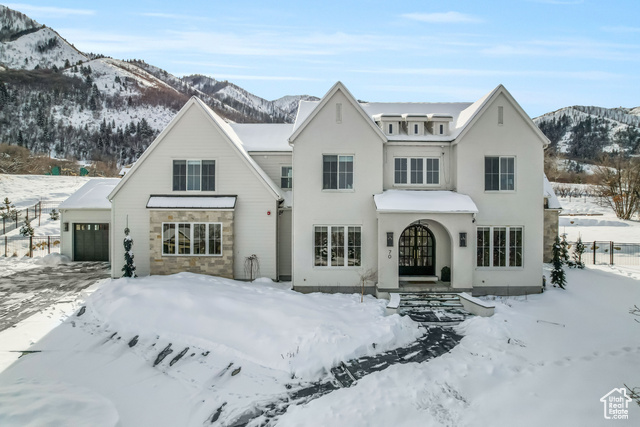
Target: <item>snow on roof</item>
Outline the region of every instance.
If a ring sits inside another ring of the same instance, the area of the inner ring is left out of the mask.
[[[121,180],[118,178],[97,178],[89,181],[59,205],[59,210],[74,209],[111,209],[111,204],[107,197],[110,193]]]
[[[548,199],[548,209],[563,209],[554,191],[552,186],[547,177],[543,173],[544,185],[544,197]]]
[[[292,151],[292,147],[288,144],[288,139],[293,132],[293,124],[243,124],[229,123],[231,127],[240,139],[245,150],[249,152],[254,151],[284,151],[288,152]]]
[[[167,208],[198,209],[234,209],[235,207],[237,196],[150,196],[146,208],[156,208],[160,209]]]
[[[477,213],[478,209],[470,196],[452,191],[408,190],[388,190],[380,194],[374,195],[374,199],[376,206],[378,212],[387,213],[413,212],[428,213]]]

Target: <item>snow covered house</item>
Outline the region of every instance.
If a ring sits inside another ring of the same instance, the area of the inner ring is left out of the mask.
[[[258,260],[259,274],[274,279],[292,279],[294,288],[301,291],[353,292],[360,289],[364,275],[366,292],[379,294],[406,289],[447,289],[484,294],[516,294],[540,292],[544,221],[543,150],[549,142],[504,87],[500,85],[475,103],[361,103],[338,81],[320,101],[301,101],[295,124],[228,124],[196,97],[190,100],[110,193],[110,242],[121,242],[126,225],[131,229],[137,272],[141,275],[189,271],[246,280],[251,276],[246,259]],[[109,246],[114,278],[120,276],[124,247],[117,243]]]

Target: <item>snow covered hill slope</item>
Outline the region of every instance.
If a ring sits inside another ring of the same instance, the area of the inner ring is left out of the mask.
[[[281,103],[269,101],[252,94],[232,83],[198,75],[179,78],[141,60],[124,61],[80,52],[52,29],[43,26],[19,12],[0,5],[0,130],[0,141],[24,146],[35,152],[83,158],[96,158],[114,160],[121,164],[131,163],[137,158],[191,96],[198,96],[216,112],[231,122],[283,123],[295,120],[296,97]]]
[[[602,152],[623,151],[633,153],[638,153],[640,146],[640,107],[632,108],[616,108],[610,109],[592,106],[571,106],[548,113],[533,119],[538,126],[551,141],[551,146],[559,152],[565,153],[574,158],[593,159],[599,156]]]

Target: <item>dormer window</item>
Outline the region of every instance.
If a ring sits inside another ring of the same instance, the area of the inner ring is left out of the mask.
[[[417,124],[414,124],[413,130],[413,134],[415,135],[419,134],[419,124],[415,123]]]
[[[440,124],[439,127],[439,134],[442,135],[444,134],[444,124]]]
[[[394,124],[390,123],[388,125],[388,134],[391,135],[393,134],[393,125]]]

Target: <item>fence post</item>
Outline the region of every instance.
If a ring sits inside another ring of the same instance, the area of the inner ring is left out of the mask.
[[[51,239],[51,236],[47,236],[47,240],[48,254],[52,253],[50,251],[51,240],[50,242]]]
[[[8,243],[8,238],[5,234],[5,258],[7,257]]]
[[[38,226],[42,225],[41,224],[41,219],[42,213],[41,202],[38,202],[36,206],[37,206],[38,216],[38,221],[39,219]]]
[[[1,218],[3,219],[3,234],[6,234],[5,227],[5,223],[6,219],[5,217]]]
[[[594,241],[593,244],[593,264],[596,265],[596,241]]]
[[[610,241],[610,264],[613,265],[614,263],[614,245],[613,241]]]
[[[33,236],[29,236],[29,257],[33,258]]]

